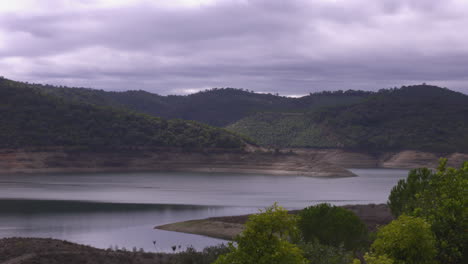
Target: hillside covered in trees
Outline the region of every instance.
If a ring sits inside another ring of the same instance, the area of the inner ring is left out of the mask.
[[[398,150],[407,149],[448,152],[455,151],[466,151],[468,147],[468,96],[442,88],[426,85],[419,85],[393,89],[382,90],[356,104],[324,108],[314,111],[293,114],[265,112],[256,114],[243,119],[228,127],[232,130],[245,135],[257,141],[263,145],[287,147],[335,147],[368,150]]]
[[[245,144],[241,138],[221,128],[217,128],[191,121],[177,120],[168,120],[126,110],[82,103],[62,97],[57,97],[46,93],[35,85],[26,84],[5,79],[0,79],[0,148],[56,147],[67,147],[91,149],[91,150],[133,148],[179,148],[189,150],[196,150],[206,148],[216,148],[240,150]]]
[[[242,89],[226,88],[216,88],[184,96],[176,95],[162,96],[139,90],[120,92],[108,92],[100,90],[81,88],[58,87],[47,85],[29,84],[49,94],[77,102],[105,106],[125,108],[159,117],[170,118],[177,118],[202,122],[210,125],[223,127],[258,112],[305,112],[327,106],[344,105],[359,102],[369,95],[369,92],[356,91],[338,92],[326,92],[313,94],[299,98],[282,97],[277,95],[256,93]]]
[[[242,135],[261,145],[271,147],[300,147],[341,148],[370,151],[417,150],[440,152],[466,151],[468,147],[468,96],[443,88],[423,84],[399,88],[383,89],[378,92],[370,92],[349,90],[343,91],[313,93],[299,98],[293,98],[270,94],[262,94],[242,89],[226,88],[216,88],[185,96],[177,95],[163,96],[139,90],[120,92],[110,92],[85,88],[74,88],[16,82],[2,79],[3,86],[28,88],[43,98],[64,104],[99,110],[108,113],[127,113],[148,121],[161,123],[160,129],[170,134],[161,136],[166,144],[152,138],[136,137],[138,126],[127,131],[132,138],[158,145],[208,146],[233,145],[238,143],[227,143],[232,135],[191,122],[171,121],[167,124],[189,125],[189,129],[164,128],[166,123],[159,118],[181,119],[199,122],[214,126],[223,127],[237,134]],[[187,142],[174,138],[182,132],[192,134],[199,128],[221,136],[202,136],[202,141],[192,138]],[[120,131],[130,128],[122,124]],[[114,130],[110,126],[99,133],[105,134],[106,129]],[[217,138],[218,143],[213,144],[212,138]],[[147,114],[157,118],[152,120]],[[104,140],[101,144],[111,144]]]

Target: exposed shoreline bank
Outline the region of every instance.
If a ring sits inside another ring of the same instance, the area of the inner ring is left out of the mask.
[[[11,150],[0,150],[0,174],[23,173],[60,173],[117,172],[160,171],[214,173],[229,173],[252,174],[304,176],[317,177],[349,177],[356,176],[346,168],[381,168],[404,169],[434,166],[440,157],[448,157],[449,165],[457,167],[464,161],[468,160],[468,154],[460,153],[434,153],[414,151],[384,152],[378,154],[337,149],[284,149],[277,153],[267,151],[225,152],[206,153],[200,152],[155,151],[139,150],[120,152],[106,152],[66,151],[58,149],[43,151]]]
[[[200,235],[228,240],[232,240],[238,234],[243,231],[245,222],[248,220],[249,215],[241,215],[237,216],[215,217],[210,218],[172,223],[155,227],[155,229]],[[393,218],[387,205],[383,204],[368,204],[364,205],[344,205],[342,207],[352,211],[366,224],[369,230],[374,231],[380,226],[388,224]],[[290,213],[294,214],[298,212],[298,210],[290,211]]]

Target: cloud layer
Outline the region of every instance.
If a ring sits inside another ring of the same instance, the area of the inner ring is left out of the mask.
[[[48,0],[38,1],[18,0],[0,5],[0,75],[13,79],[36,82],[92,87],[108,90],[142,89],[162,94],[177,94],[213,87],[240,87],[262,92],[277,92],[284,95],[298,95],[321,90],[358,89],[372,90],[389,87],[426,82],[468,93],[468,1],[462,0],[276,0],[232,0],[136,1]]]

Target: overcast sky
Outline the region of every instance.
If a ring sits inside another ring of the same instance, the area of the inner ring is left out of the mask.
[[[371,90],[425,82],[468,93],[468,0],[160,0],[7,0],[1,0],[0,5],[0,75],[14,80],[88,87],[110,90],[142,89],[161,94],[183,94],[214,87],[234,87],[286,95],[300,95],[322,90],[355,89]]]

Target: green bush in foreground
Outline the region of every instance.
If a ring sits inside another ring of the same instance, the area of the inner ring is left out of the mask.
[[[260,213],[250,216],[245,229],[235,240],[238,245],[230,244],[230,253],[221,256],[213,263],[218,264],[305,264],[307,262],[298,246],[290,242],[296,239],[298,233],[295,216],[291,215],[284,209],[275,204],[271,207],[267,208]]]
[[[374,242],[371,247],[371,251],[378,256],[386,256],[394,260],[394,264],[423,264],[438,263],[435,261],[436,251],[436,242],[430,226],[427,222],[420,218],[403,215],[398,218],[398,219],[383,227],[378,231],[376,240]]]
[[[309,243],[313,242],[316,240],[321,244],[336,247],[342,246],[348,250],[357,250],[365,246],[368,240],[368,232],[367,228],[360,218],[350,211],[340,207],[332,206],[328,204],[320,204],[306,208],[299,213],[299,217],[298,226],[301,232],[304,242]]]

